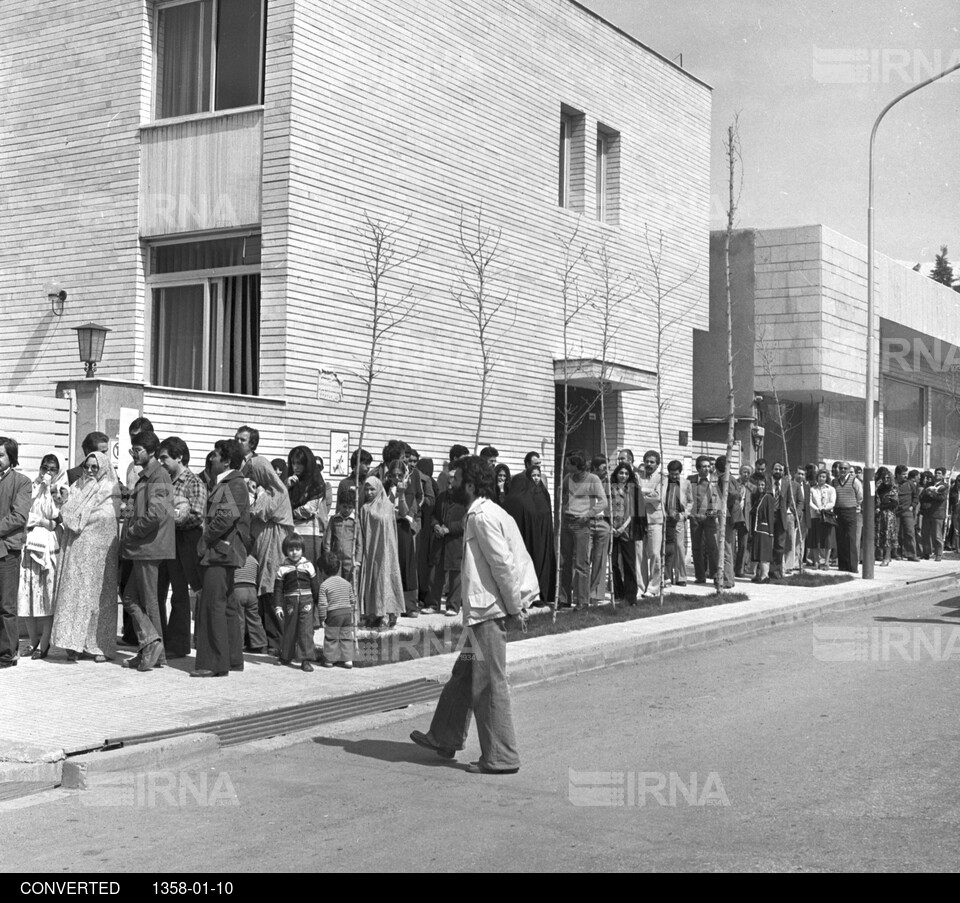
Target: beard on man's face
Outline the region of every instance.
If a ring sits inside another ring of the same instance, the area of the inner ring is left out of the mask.
[[[454,486],[450,488],[451,499],[457,504],[466,505],[469,500],[465,486],[461,485],[462,486]]]

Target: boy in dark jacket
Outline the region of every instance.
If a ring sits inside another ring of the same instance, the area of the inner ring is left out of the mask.
[[[198,553],[204,566],[203,587],[196,614],[196,669],[190,677],[225,677],[232,671],[243,671],[243,627],[236,598],[233,591],[236,570],[245,564],[250,542],[250,514],[248,489],[240,471],[245,455],[239,442],[231,439],[218,441],[208,466],[213,482],[208,498],[204,530],[198,546]]]
[[[121,541],[121,556],[133,564],[131,575],[124,588],[123,605],[133,624],[137,636],[138,654],[122,663],[124,667],[144,672],[166,664],[162,635],[163,627],[159,612],[158,581],[160,563],[176,557],[175,529],[172,481],[155,456],[161,443],[154,432],[146,431],[135,434],[131,450],[134,465],[142,468],[127,506]]]
[[[313,672],[311,661],[316,657],[313,639],[314,613],[318,598],[320,583],[315,566],[303,557],[303,539],[295,532],[284,539],[282,548],[286,558],[278,570],[274,595],[274,611],[283,628],[279,658],[281,664],[290,664],[295,657],[301,659],[301,671]]]

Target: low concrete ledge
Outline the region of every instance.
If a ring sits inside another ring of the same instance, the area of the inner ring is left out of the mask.
[[[143,772],[181,768],[218,755],[220,750],[219,738],[214,733],[192,733],[162,740],[143,743],[115,750],[91,753],[69,758],[62,765],[62,787],[66,789],[86,789],[97,783],[97,779],[121,772]]]
[[[539,653],[532,647],[517,653],[519,661],[508,660],[508,675],[511,686],[520,687],[548,680],[596,671],[608,666],[630,663],[646,656],[754,634],[769,628],[812,619],[827,613],[872,607],[897,598],[905,593],[930,594],[958,588],[958,578],[956,572],[920,582],[873,588],[858,592],[849,591],[826,601],[801,601],[780,608],[769,607],[702,623],[688,623],[665,629],[644,623],[650,619],[640,619],[622,624],[595,627],[558,636],[579,636],[579,648]],[[716,608],[691,610],[690,614],[696,617],[696,612],[717,612]],[[752,605],[748,602],[731,605]]]

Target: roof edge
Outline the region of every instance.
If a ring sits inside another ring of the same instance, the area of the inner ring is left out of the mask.
[[[577,0],[566,0],[572,5],[585,12],[606,26],[645,50],[690,79],[713,92],[713,86],[693,74],[643,42],[625,30],[614,24],[595,11]]]

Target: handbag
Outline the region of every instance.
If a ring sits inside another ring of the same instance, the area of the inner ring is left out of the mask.
[[[821,515],[821,519],[823,523],[835,526],[839,523],[838,522],[836,514],[832,511],[822,511]]]

